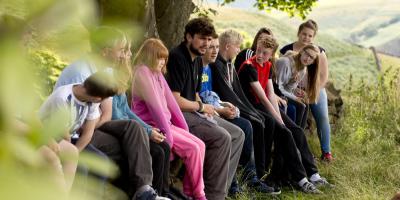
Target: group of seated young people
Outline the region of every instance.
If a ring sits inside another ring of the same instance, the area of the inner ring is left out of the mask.
[[[284,49],[290,50],[276,61],[275,56],[278,45],[270,29],[262,28],[256,35],[252,48],[239,53],[243,37],[237,32],[229,29],[217,36],[213,23],[206,18],[194,18],[186,24],[182,43],[169,51],[159,39],[146,39],[133,57],[130,48],[130,41],[122,31],[109,27],[99,27],[91,35],[91,54],[67,66],[60,75],[53,92],[43,104],[39,113],[43,121],[49,120],[54,114],[63,109],[70,113],[70,120],[65,122],[69,130],[68,134],[63,138],[54,139],[50,145],[43,147],[43,152],[57,157],[58,149],[67,149],[76,156],[68,162],[56,162],[55,168],[64,172],[60,177],[65,176],[64,185],[66,192],[70,190],[77,167],[77,158],[80,151],[88,151],[117,163],[121,172],[120,179],[116,185],[123,190],[133,199],[176,199],[170,190],[169,171],[171,160],[181,159],[184,165],[183,188],[184,197],[191,199],[223,200],[229,194],[233,196],[243,191],[237,180],[244,182],[250,190],[276,195],[281,193],[280,187],[288,181],[305,193],[317,194],[322,193],[318,188],[332,185],[319,174],[314,158],[310,150],[301,124],[297,124],[297,116],[304,115],[301,106],[321,107],[320,102],[325,100],[323,87],[327,70],[320,70],[324,50],[312,44],[316,29],[303,39],[304,29],[309,34],[308,26],[299,29],[299,40]],[[328,143],[326,148],[322,144],[323,158],[328,159],[326,154],[331,155]],[[292,119],[285,112],[293,104],[292,112],[296,118]],[[237,177],[238,166],[244,170],[241,178]],[[274,91],[274,82],[280,92],[282,96],[278,96]],[[329,133],[320,140],[329,143]],[[107,179],[97,176],[103,183]],[[281,105],[287,105],[287,109],[282,109]],[[317,24],[310,20],[305,23]],[[322,113],[313,115],[319,117]]]

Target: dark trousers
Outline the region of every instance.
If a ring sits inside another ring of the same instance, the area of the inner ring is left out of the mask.
[[[286,126],[286,127],[290,129],[294,140],[298,149],[298,153],[301,159],[302,164],[307,176],[310,176],[316,173],[318,173],[318,169],[315,163],[314,158],[308,146],[308,144],[302,128],[298,127],[286,114],[281,114],[283,120]],[[274,163],[273,168],[270,172],[274,174],[270,178],[280,181],[281,180],[288,180],[292,179],[298,182],[298,179],[293,174],[289,167],[290,161],[284,159],[282,156],[279,155],[274,158]]]
[[[239,162],[240,165],[244,166],[248,165],[251,160],[252,155],[253,151],[253,129],[251,124],[249,120],[245,119],[246,118],[238,117],[240,118],[228,119],[226,120],[234,124],[240,128],[241,128],[244,133],[245,137],[241,154]]]
[[[239,166],[240,165],[244,167],[244,171],[243,176],[244,180],[245,180],[252,177],[248,177],[256,172],[255,171],[255,167],[253,153],[253,129],[251,124],[250,121],[242,117],[232,119],[228,119],[226,120],[234,124],[240,128],[244,133],[245,137],[241,154],[239,162]],[[236,175],[231,183],[234,184],[238,181],[237,180]]]
[[[159,195],[164,196],[168,193],[169,193],[169,179],[170,159],[169,161],[170,153],[170,148],[167,142],[165,140],[161,143],[156,143],[152,141],[150,141],[150,153],[152,158],[152,162],[153,178],[152,185]]]
[[[124,183],[121,188],[127,192],[129,196],[133,195],[137,189],[144,185],[151,185],[153,180],[152,163],[150,152],[149,138],[148,138],[147,134],[140,124],[132,120],[113,120],[108,122],[107,122],[97,129],[95,131],[91,143],[92,144],[106,154],[117,163],[122,164],[121,171],[122,175],[127,174],[127,179]]]
[[[269,115],[261,111],[259,113],[263,115],[268,117],[264,124],[254,120],[249,119],[253,128],[253,132],[254,160],[256,172],[258,178],[262,178],[265,174],[268,169],[271,162],[272,156],[272,148],[274,137],[275,132],[273,130],[275,125],[273,120],[270,119]]]
[[[292,176],[295,181],[299,181],[306,177],[306,173],[302,163],[300,155],[298,154],[298,150],[295,141],[291,131],[285,126],[278,123],[275,119],[263,105],[259,104],[253,105],[262,113],[265,119],[265,127],[266,131],[272,132],[274,144],[275,155],[273,164],[271,172],[271,176],[280,175],[282,170],[280,167],[282,162],[285,161]],[[265,149],[266,155],[271,155],[272,146],[272,142],[268,141],[268,145],[271,144],[271,149],[266,149],[270,147],[266,145]]]
[[[289,129],[292,134],[293,138],[298,149],[300,154],[302,163],[306,172],[307,176],[310,176],[316,173],[318,173],[318,169],[315,163],[314,157],[310,150],[306,137],[302,128],[295,124],[288,116],[283,113],[281,113],[281,115],[286,127]]]

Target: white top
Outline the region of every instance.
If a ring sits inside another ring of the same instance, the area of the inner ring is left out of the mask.
[[[84,124],[85,120],[93,120],[100,117],[99,105],[101,104],[97,103],[83,102],[78,100],[73,93],[72,89],[75,84],[68,84],[70,85],[61,86],[56,89],[47,99],[42,105],[39,111],[39,115],[42,121],[50,118],[53,114],[62,110],[66,108],[70,115],[70,120],[67,125],[70,129],[70,132],[75,139],[80,136],[75,132]]]

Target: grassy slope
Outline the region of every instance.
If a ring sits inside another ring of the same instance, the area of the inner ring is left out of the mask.
[[[325,195],[306,195],[286,187],[279,199],[357,199],[361,200],[370,199],[389,199],[399,187],[400,173],[399,142],[395,143],[392,138],[380,133],[389,132],[381,127],[384,123],[386,128],[395,133],[400,132],[393,129],[399,121],[398,115],[390,114],[386,116],[396,116],[393,122],[378,122],[373,117],[376,107],[383,107],[386,102],[382,100],[376,103],[374,99],[366,100],[360,100],[358,93],[344,91],[344,97],[347,105],[341,124],[332,138],[332,150],[336,159],[331,166],[318,162],[320,172],[337,186],[334,190],[325,189]],[[377,78],[377,71],[370,51],[348,44],[323,33],[318,35],[318,43],[327,49],[329,58],[331,77],[337,85],[343,86],[347,83],[350,73],[358,80],[363,78],[369,83]],[[278,39],[280,44],[285,44],[295,39],[296,29],[273,18],[260,14],[244,12],[236,9],[224,8],[219,10],[219,15],[213,18],[219,31],[228,28],[234,28],[242,32],[246,32],[248,37],[254,36],[258,28],[262,26],[271,27]],[[400,68],[400,59],[380,54],[384,71],[391,67],[390,75],[394,70]],[[315,154],[319,156],[319,142],[316,135],[309,137],[310,147]],[[252,192],[247,192],[238,199],[268,199],[268,197]],[[375,133],[375,138],[370,134]],[[382,112],[388,112],[388,108]]]
[[[386,25],[389,21],[400,18],[400,9],[398,0],[337,0],[333,1],[320,1],[308,17],[316,20],[322,29],[338,38],[352,41],[354,43],[360,44],[367,47],[372,46],[379,46],[384,44],[389,41],[400,37],[398,33],[400,30],[400,23],[399,21]],[[287,14],[277,13],[276,18],[288,20]],[[290,19],[289,21],[293,24],[298,24],[302,21],[298,19]],[[374,34],[369,34],[366,32],[377,32]],[[360,35],[357,37],[351,37],[351,35]]]
[[[317,36],[317,40],[316,42],[327,50],[330,66],[331,78],[339,87],[343,87],[351,74],[355,75],[358,78],[373,80],[376,75],[376,69],[373,57],[370,51],[333,38],[333,37],[322,32]],[[296,39],[296,27],[286,24],[284,21],[273,18],[263,14],[250,12],[245,12],[241,10],[232,8],[222,8],[218,9],[219,14],[213,18],[217,28],[220,32],[224,29],[233,28],[241,32],[245,32],[246,37],[245,42],[251,43],[252,39],[259,28],[263,26],[266,26],[271,28],[278,40],[281,47]]]

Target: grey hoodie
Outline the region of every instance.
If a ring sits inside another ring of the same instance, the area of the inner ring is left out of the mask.
[[[305,77],[306,73],[306,68],[298,72],[296,71],[295,67],[295,63],[292,56],[286,56],[279,58],[276,62],[276,75],[278,87],[282,94],[291,99],[296,100],[297,98],[294,94],[294,92],[301,80]]]

